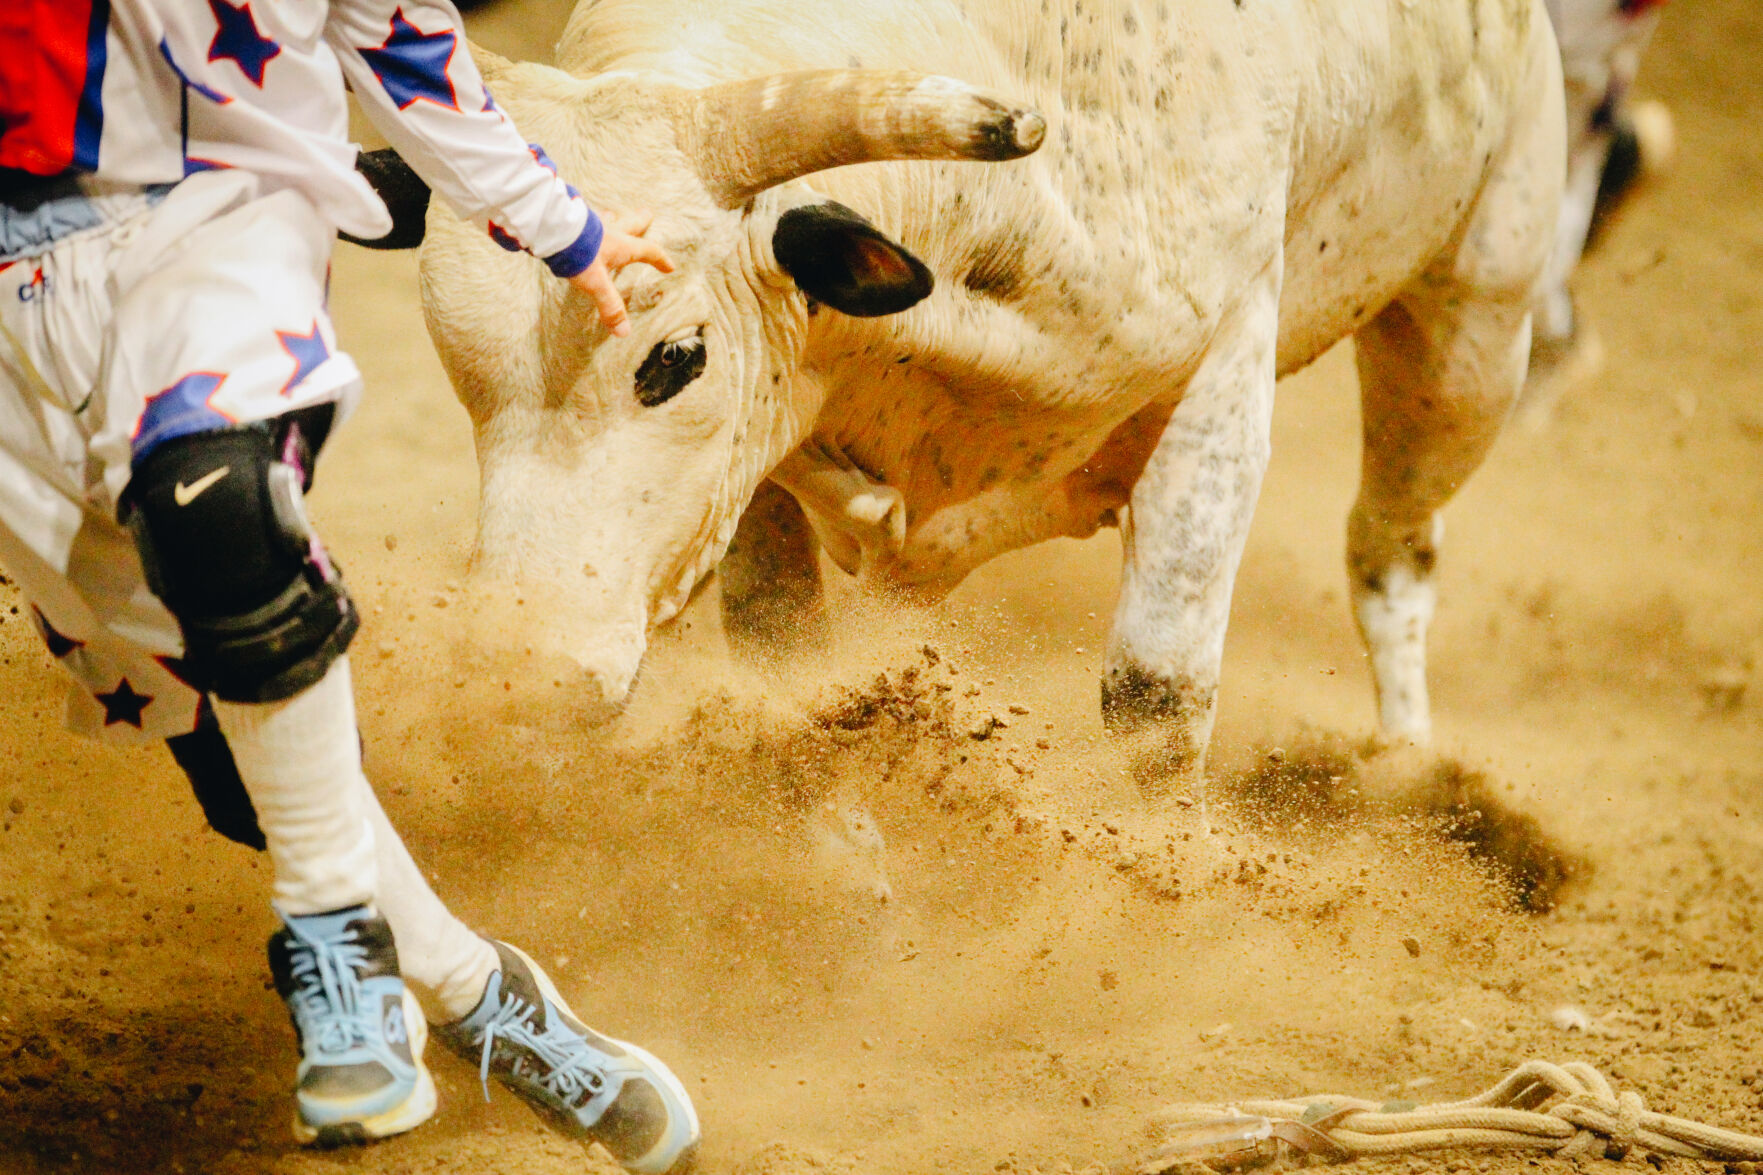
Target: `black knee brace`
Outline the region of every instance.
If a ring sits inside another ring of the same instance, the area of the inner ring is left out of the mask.
[[[347,647],[359,624],[354,606],[307,520],[303,505],[313,455],[330,421],[327,406],[267,422],[166,440],[136,461],[121,513],[136,540],[149,586],[179,622],[185,646],[181,672],[194,686],[229,702],[255,703],[285,700],[316,682]]]

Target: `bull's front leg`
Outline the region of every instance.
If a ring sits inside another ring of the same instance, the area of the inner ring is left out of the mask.
[[[1134,489],[1123,534],[1126,565],[1101,687],[1105,727],[1125,742],[1140,786],[1150,795],[1197,791],[1203,782],[1205,755],[1212,728],[1233,585],[1270,455],[1270,430],[1276,379],[1279,265],[1270,266],[1232,320],[1223,326],[1174,412]]]
[[[819,563],[819,544],[808,518],[794,496],[774,481],[764,481],[743,513],[734,538],[718,570],[721,581],[721,609],[724,631],[735,654],[759,664],[769,664],[774,654],[816,646],[825,636],[824,596]]]

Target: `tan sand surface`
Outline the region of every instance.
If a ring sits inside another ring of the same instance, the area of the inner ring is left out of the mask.
[[[1754,0],[1681,0],[1668,10],[1642,84],[1675,110],[1681,145],[1674,171],[1638,197],[1581,277],[1584,310],[1608,345],[1608,369],[1564,400],[1548,429],[1512,433],[1450,511],[1433,650],[1437,753],[1368,755],[1370,680],[1343,600],[1342,533],[1358,460],[1351,359],[1340,350],[1282,388],[1273,467],[1242,576],[1228,651],[1212,836],[1196,810],[1147,810],[1099,731],[1096,679],[1117,577],[1118,537],[1052,545],[999,560],[932,612],[881,616],[838,585],[832,654],[761,675],[729,663],[709,592],[655,651],[634,710],[613,734],[581,729],[566,691],[473,651],[458,622],[476,481],[468,431],[421,330],[413,258],[340,250],[334,286],[336,323],[367,375],[369,400],[325,456],[314,509],[369,616],[355,654],[370,775],[441,891],[466,918],[540,956],[587,1020],[670,1059],[699,1099],[713,1175],[909,1175],[1080,1170],[1135,1154],[1147,1113],[1170,1101],[1329,1091],[1437,1099],[1475,1091],[1524,1057],[1587,1058],[1662,1109],[1763,1134],[1763,825],[1763,524],[1763,145],[1763,11]],[[472,1068],[434,1052],[442,1109],[420,1132],[358,1152],[303,1154],[287,1134],[294,1037],[267,980],[266,863],[208,832],[167,754],[88,747],[58,728],[60,682],[10,595],[0,598],[0,1171],[537,1175],[604,1168],[502,1095],[486,1107]],[[562,7],[536,2],[493,9],[477,34],[502,52],[542,54]],[[873,859],[827,848],[828,806],[866,805],[884,839],[892,901],[878,902]],[[1426,1165],[1507,1175],[1537,1160],[1460,1156]],[[496,619],[515,665],[533,620],[517,605]],[[1589,1033],[1551,1026],[1560,1005],[1584,1011]]]

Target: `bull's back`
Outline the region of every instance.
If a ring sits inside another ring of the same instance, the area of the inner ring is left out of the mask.
[[[1322,0],[1309,15],[1317,51],[1309,58],[1294,142],[1280,352],[1281,373],[1299,368],[1364,323],[1430,265],[1446,266],[1485,186],[1532,121],[1549,117],[1559,99],[1544,84],[1554,45],[1539,0],[1451,0],[1447,2],[1375,4],[1377,22],[1344,29],[1328,15],[1355,6]]]
[[[986,219],[949,220],[946,184],[984,183],[987,198],[1010,203],[1014,219],[1058,226],[1021,247],[1085,264],[1075,282],[1125,289],[1171,341],[1156,361],[1166,371],[1182,351],[1197,353],[1254,268],[1284,247],[1281,367],[1300,367],[1376,312],[1454,239],[1522,108],[1519,79],[1547,25],[1537,0],[990,0],[823,0],[809,8],[779,0],[724,0],[709,11],[697,0],[599,0],[579,7],[559,45],[559,63],[578,73],[641,68],[689,85],[792,69],[827,67],[909,68],[946,73],[1008,92],[1043,109],[1051,124],[1046,146],[1008,180],[953,168],[949,180],[888,188],[909,193],[921,206],[868,210],[951,259],[985,254],[987,243],[952,240]],[[1051,193],[1055,215],[1027,215]]]

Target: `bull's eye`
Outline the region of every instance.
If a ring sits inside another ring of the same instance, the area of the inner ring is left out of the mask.
[[[674,397],[704,372],[707,361],[707,351],[703,334],[693,334],[681,338],[664,340],[654,347],[636,373],[635,392],[640,404],[651,407],[659,405]]]

